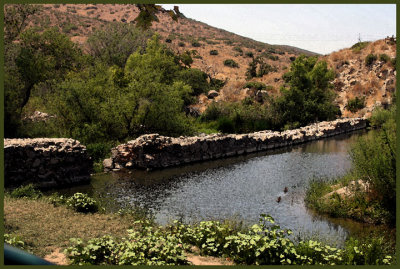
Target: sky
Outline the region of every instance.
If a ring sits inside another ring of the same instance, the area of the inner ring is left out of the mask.
[[[175,4],[186,17],[259,41],[271,44],[290,45],[322,54],[326,54],[351,46],[359,40],[364,41],[372,41],[384,38],[388,36],[396,35],[396,4],[390,4],[286,4],[179,4]],[[174,4],[161,4],[165,9],[173,9]]]

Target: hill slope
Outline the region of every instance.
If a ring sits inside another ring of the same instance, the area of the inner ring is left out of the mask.
[[[208,104],[215,100],[234,101],[240,100],[250,95],[249,91],[242,88],[246,83],[246,72],[249,65],[257,56],[261,56],[265,63],[271,66],[270,72],[262,77],[251,78],[251,81],[259,81],[273,87],[268,92],[272,95],[279,94],[279,89],[283,84],[282,76],[290,67],[291,61],[301,53],[310,56],[318,54],[290,46],[270,45],[231,33],[188,18],[180,18],[177,22],[173,21],[167,13],[162,12],[158,15],[159,21],[152,24],[152,30],[160,34],[165,43],[175,52],[181,54],[188,50],[196,53],[192,67],[200,69],[215,78],[226,81],[225,86],[220,90],[218,98],[210,99],[203,95],[199,96],[197,107],[200,111],[204,111]],[[396,47],[394,43],[381,40],[369,44],[363,49],[344,49],[319,58],[326,61],[336,71],[335,88],[338,96],[336,100],[342,111],[343,116],[368,116],[373,107],[392,103],[392,95],[395,90],[395,71],[391,59],[395,58]],[[43,9],[32,19],[31,26],[43,27],[57,26],[85,49],[88,36],[96,30],[111,22],[132,23],[139,13],[135,5],[111,4],[83,5],[62,4],[42,5]],[[366,108],[353,113],[346,109],[347,102],[356,97],[363,98],[364,95]],[[376,54],[378,59],[368,66],[364,62],[368,54]],[[238,65],[237,69],[224,65],[226,59],[233,59]],[[386,63],[379,58],[380,53],[388,55],[389,59]],[[217,55],[211,55],[212,50]]]

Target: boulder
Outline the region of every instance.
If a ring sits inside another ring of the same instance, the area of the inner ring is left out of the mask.
[[[207,95],[208,99],[213,99],[218,96],[219,96],[219,93],[218,92],[214,90],[210,90]]]

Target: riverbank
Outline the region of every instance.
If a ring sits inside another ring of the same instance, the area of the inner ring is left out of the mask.
[[[350,150],[350,154],[353,168],[351,172],[346,175],[335,180],[323,179],[317,180],[312,183],[309,188],[305,200],[307,205],[320,213],[327,214],[334,217],[344,217],[375,224],[384,223],[394,226],[396,218],[396,110],[395,106],[388,111],[380,110],[375,111],[371,118],[371,126],[376,129],[371,131],[366,136],[357,140]]]
[[[5,232],[23,241],[25,250],[54,261],[64,264],[193,264],[205,262],[216,265],[245,264],[383,264],[394,263],[394,250],[387,248],[382,238],[369,238],[365,241],[356,239],[349,239],[344,248],[339,249],[311,240],[295,242],[287,237],[291,232],[273,226],[274,220],[266,215],[260,217],[260,222],[250,227],[236,227],[228,222],[204,221],[197,224],[188,225],[177,222],[165,227],[158,226],[146,219],[136,219],[130,215],[120,215],[104,213],[95,213],[87,214],[75,212],[62,206],[54,206],[45,199],[12,198],[5,196]],[[69,238],[80,238],[70,242]]]
[[[156,134],[143,135],[136,139],[116,147],[112,149],[112,158],[104,160],[103,164],[105,171],[117,171],[123,168],[156,169],[163,168],[196,162],[234,156],[299,144],[357,130],[363,129],[367,127],[367,120],[362,118],[354,118],[352,119],[340,119],[329,122],[322,122],[292,130],[282,132],[262,131],[253,133],[236,135],[232,134],[226,135],[220,134],[192,137],[178,137],[180,138],[167,137]]]

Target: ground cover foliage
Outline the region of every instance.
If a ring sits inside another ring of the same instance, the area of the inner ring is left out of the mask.
[[[49,196],[42,194],[30,186],[20,188],[6,194],[5,208],[6,228],[5,242],[43,256],[50,245],[64,248],[71,264],[82,265],[92,264],[101,265],[111,264],[126,265],[181,265],[188,264],[187,255],[197,248],[200,255],[228,258],[237,264],[258,265],[285,264],[389,264],[395,263],[393,249],[386,247],[383,238],[377,236],[366,239],[349,238],[342,248],[334,247],[318,241],[291,237],[292,232],[277,225],[271,216],[262,214],[257,224],[246,226],[228,221],[203,221],[189,225],[176,220],[167,226],[157,226],[149,216],[136,214],[134,210],[123,210],[116,213],[108,213],[103,209],[95,213],[89,205],[95,204],[102,207],[96,200],[82,193],[77,193],[69,197],[60,196],[56,194]],[[11,207],[23,204],[27,211],[32,207],[45,209],[50,220],[43,225],[43,218],[32,217],[33,213],[27,213],[25,217],[13,215],[23,214]],[[85,221],[85,225],[65,225],[57,222],[61,215],[65,215],[77,222]],[[42,233],[38,239],[37,233],[32,234],[32,228],[39,224]],[[68,232],[56,233],[52,230],[61,228],[68,229]],[[103,225],[116,225],[111,229],[104,230]],[[29,223],[24,222],[26,216]]]

